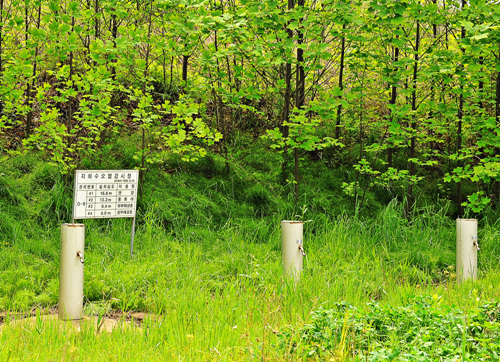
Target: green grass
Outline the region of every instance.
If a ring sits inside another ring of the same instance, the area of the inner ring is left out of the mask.
[[[373,334],[370,340],[357,341],[354,323],[362,330],[373,325],[375,304],[379,320],[411,324],[413,318],[421,318],[423,312],[415,311],[421,301],[430,302],[435,318],[448,318],[454,326],[458,317],[479,313],[481,305],[500,299],[500,272],[498,254],[498,224],[482,220],[479,227],[480,251],[478,281],[458,286],[455,281],[455,221],[449,218],[446,204],[417,207],[413,220],[401,219],[401,204],[394,200],[383,208],[372,194],[369,203],[377,216],[352,218],[348,200],[334,184],[342,176],[328,169],[305,176],[299,203],[294,205],[287,193],[291,185],[277,186],[279,157],[265,153],[266,160],[244,153],[234,156],[229,176],[224,174],[224,162],[216,156],[191,165],[177,165],[171,173],[152,169],[148,174],[137,226],[134,257],[129,256],[131,220],[86,220],[84,310],[86,314],[103,315],[114,310],[148,312],[153,316],[145,319],[141,329],[119,328],[110,334],[98,333],[90,324],[77,333],[68,324],[38,319],[34,325],[12,323],[12,319],[33,310],[44,313],[58,303],[59,223],[68,221],[71,210],[71,178],[63,179],[35,155],[23,156],[22,163],[9,163],[0,181],[0,312],[8,313],[0,330],[0,360],[61,360],[239,360],[354,359],[359,357],[386,359],[400,350],[397,360],[411,360],[400,339],[403,332]],[[305,219],[304,241],[307,255],[301,279],[296,286],[283,278],[280,248],[280,220],[295,218]],[[442,343],[466,348],[449,355],[458,359],[470,356],[471,342],[459,344],[454,333]],[[486,339],[499,328],[497,321],[484,319],[478,322],[483,329],[473,338]],[[339,305],[350,306],[354,313],[349,317],[343,314],[333,322],[322,315],[336,311]],[[314,328],[319,340],[303,337],[318,318],[323,318],[329,329]],[[406,318],[400,308],[411,308],[411,316]],[[482,349],[492,354],[496,347]]]
[[[436,231],[415,226],[388,225],[374,221],[364,223],[342,218],[320,226],[308,226],[316,233],[305,232],[305,243],[308,256],[302,278],[295,288],[283,279],[279,252],[279,223],[272,226],[268,241],[252,238],[253,230],[248,230],[244,224],[230,223],[218,230],[200,227],[186,228],[183,233],[173,235],[155,223],[152,217],[137,230],[134,259],[129,257],[130,224],[128,220],[114,220],[105,225],[94,222],[87,223],[85,277],[85,311],[91,314],[113,309],[127,311],[145,311],[160,315],[159,319],[146,321],[142,331],[126,330],[115,331],[111,336],[72,332],[56,333],[57,325],[42,325],[39,332],[7,324],[0,338],[2,346],[1,360],[9,353],[11,358],[46,356],[54,358],[65,348],[79,359],[119,359],[118,345],[129,342],[132,357],[159,359],[163,356],[188,360],[235,360],[262,356],[271,360],[293,358],[287,350],[279,347],[281,333],[290,326],[298,328],[309,322],[316,311],[335,308],[338,302],[344,302],[357,307],[361,312],[369,310],[368,303],[375,301],[383,306],[405,306],[420,298],[439,296],[441,306],[458,308],[464,312],[490,301],[498,300],[500,292],[496,287],[500,281],[500,274],[495,266],[480,271],[478,282],[456,286],[453,274],[453,264],[440,264],[431,257],[440,250],[446,259],[454,242],[452,224],[436,232],[448,238],[437,240],[430,250],[422,252],[422,261],[413,259],[411,250],[426,245]],[[1,249],[2,310],[26,311],[33,307],[48,307],[57,304],[58,243],[57,230],[52,230],[46,240],[24,240],[11,247]],[[483,232],[482,258],[490,257],[495,231],[490,229]],[[381,234],[385,226],[394,239]],[[393,243],[397,242],[405,252],[399,253]],[[31,243],[38,245],[37,249],[29,248]],[[20,333],[24,344],[19,348]]]

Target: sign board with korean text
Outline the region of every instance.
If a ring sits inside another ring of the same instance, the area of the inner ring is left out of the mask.
[[[73,214],[73,219],[119,218],[135,218],[136,212],[139,172],[138,170],[76,170],[75,172]]]

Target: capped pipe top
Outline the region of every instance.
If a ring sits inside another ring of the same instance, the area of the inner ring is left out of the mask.
[[[78,223],[64,223],[60,226],[75,227],[84,227],[85,225],[86,224]]]
[[[303,224],[303,221],[294,221],[288,220],[284,220],[280,222],[282,223],[297,224]]]

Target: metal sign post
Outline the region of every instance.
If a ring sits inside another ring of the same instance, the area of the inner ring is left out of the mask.
[[[132,227],[131,236],[130,253],[131,257],[133,257],[133,249],[135,233],[135,223],[136,219],[135,216],[132,220]]]
[[[77,170],[75,173],[74,192],[73,215],[73,220],[105,218],[132,218],[132,227],[130,252],[132,257],[135,231],[135,223],[138,192],[139,170]]]

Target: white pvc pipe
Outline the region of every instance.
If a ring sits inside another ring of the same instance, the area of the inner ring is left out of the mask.
[[[285,277],[293,279],[295,282],[299,280],[301,272],[303,268],[303,257],[305,254],[303,246],[303,221],[281,221],[281,245],[283,269]]]
[[[477,234],[477,219],[457,219],[457,229],[456,252],[456,271],[457,283],[461,283],[469,279],[476,280],[477,276],[477,253],[479,249]]]
[[[59,283],[59,318],[63,320],[74,320],[82,318],[83,310],[83,292],[84,258],[85,224],[76,224],[61,224],[60,274]]]

